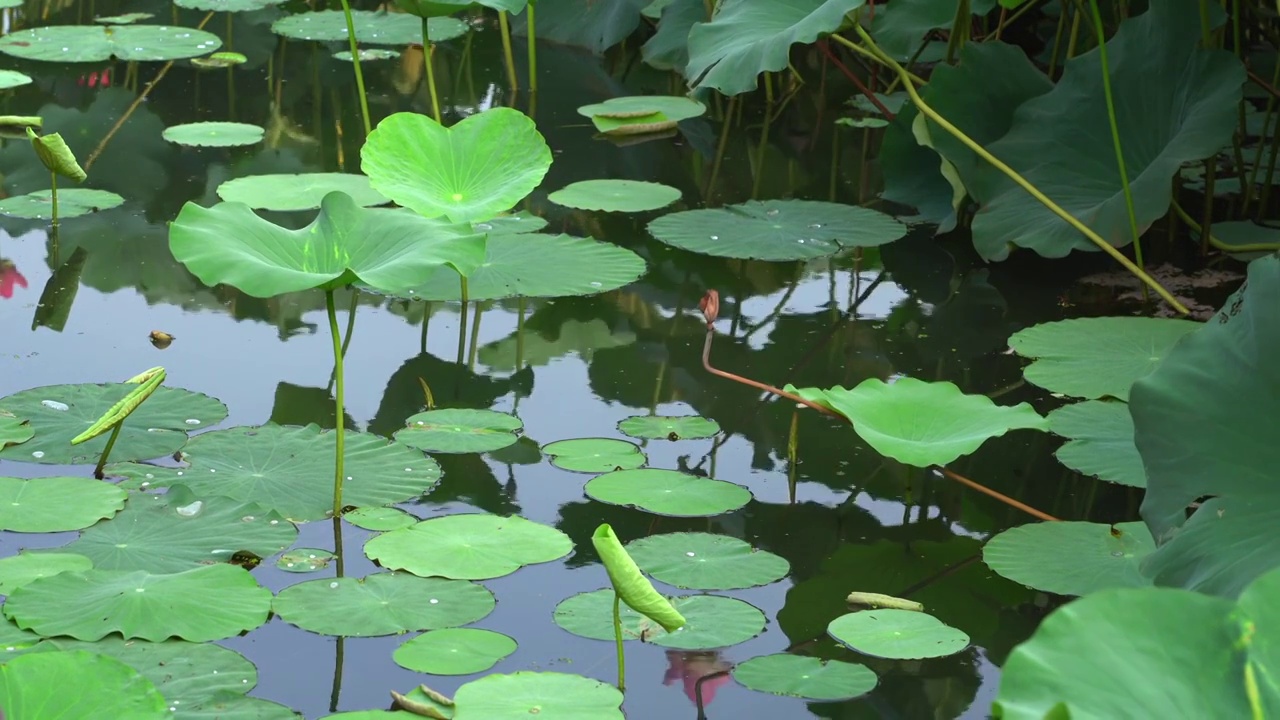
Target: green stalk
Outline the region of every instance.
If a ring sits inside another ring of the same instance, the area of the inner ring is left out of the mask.
[[[625,693],[625,658],[620,609],[621,597],[615,587],[615,596],[613,604],[613,624],[618,665],[618,690]]]
[[[1104,94],[1112,138],[1123,190],[1129,221],[1136,262],[1139,267],[1145,267],[1140,241],[1139,232],[1130,184],[1127,172],[1115,109],[1106,44],[1105,31],[1097,0],[1090,0],[1091,7],[1102,68],[1102,75]],[[1150,299],[1145,284],[1142,288],[1144,303]]]
[[[527,20],[527,47],[529,71],[529,81],[530,91],[536,93],[537,91],[537,70],[536,47],[535,14],[535,0],[530,0],[526,8]]]
[[[854,29],[873,52],[902,78],[905,89],[920,112],[1018,185],[1053,213],[1083,234],[1100,249],[1108,254],[1152,289],[1181,314],[1189,314],[1188,309],[1149,275],[1091,229],[1054,202],[1020,174],[994,156],[979,144],[956,127],[923,100],[908,77],[904,68],[880,49],[864,29],[855,24]],[[853,42],[834,33],[831,37],[842,43],[852,46]]]
[[[53,226],[57,227],[59,223],[58,214],[57,177],[57,173],[51,170],[51,187],[52,209],[51,221]]]
[[[344,383],[343,360],[341,349],[341,337],[337,322],[333,289],[325,289],[326,307],[332,340],[336,379],[335,388],[336,413],[335,436],[335,468],[333,498],[333,515],[335,519],[341,517],[345,446],[344,427]]]
[[[361,64],[358,53],[358,47],[353,19],[350,6],[349,0],[341,0],[342,7],[347,27],[349,44],[356,81],[360,99],[363,123],[366,135],[371,133],[372,127]]]
[[[521,296],[517,299],[518,311],[516,337],[516,365],[515,369],[517,372],[523,369],[524,362],[524,333],[526,302],[525,297]]]
[[[499,18],[505,62],[507,71],[510,88],[514,91],[519,89],[518,80],[514,64],[509,17],[507,11],[499,11]]]
[[[468,307],[469,298],[467,277],[460,275],[461,287],[460,293],[461,305],[459,323],[459,333],[457,357],[457,364],[462,365],[464,361],[467,333]]]
[[[1206,234],[1203,226],[1195,221],[1175,200],[1171,206],[1179,218],[1194,232],[1208,238],[1208,243],[1214,247],[1225,252],[1243,253],[1252,252],[1269,252],[1280,251],[1280,243],[1259,243],[1232,245],[1223,242],[1212,234],[1212,229]]]
[[[101,480],[104,476],[103,470],[119,434],[124,420],[122,419],[114,425],[111,434],[96,466],[94,472],[94,477]]]
[[[429,39],[428,17],[421,17],[422,38],[425,68],[434,118],[437,123],[442,123],[442,118],[433,68],[433,61],[432,51]]]

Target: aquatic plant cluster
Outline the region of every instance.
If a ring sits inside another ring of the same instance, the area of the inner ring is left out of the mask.
[[[425,676],[475,676],[448,697],[426,683],[392,693],[392,708],[335,712],[333,718],[624,718],[627,643],[696,653],[741,645],[766,631],[767,613],[730,593],[779,583],[793,571],[788,559],[732,535],[681,530],[626,538],[605,522],[589,538],[600,588],[560,598],[551,619],[563,632],[616,645],[616,677],[525,668],[494,672],[523,639],[476,626],[502,599],[485,582],[588,550],[560,529],[513,514],[465,513],[419,518],[400,506],[429,496],[443,475],[437,456],[515,452],[528,445],[519,413],[436,405],[429,378],[418,378],[424,402],[384,434],[347,428],[345,360],[361,293],[408,303],[460,303],[464,339],[468,303],[509,299],[527,299],[599,295],[626,287],[650,268],[642,254],[598,238],[551,232],[525,201],[543,186],[554,157],[533,113],[496,105],[445,124],[432,50],[497,15],[509,85],[537,92],[537,37],[608,52],[652,19],[643,60],[683,81],[687,94],[623,96],[577,108],[605,142],[651,142],[681,134],[710,111],[729,122],[748,93],[795,93],[794,53],[815,47],[861,91],[843,125],[882,133],[883,198],[902,209],[896,215],[856,204],[789,198],[685,206],[682,191],[656,181],[584,179],[546,193],[548,203],[585,212],[643,214],[647,234],[666,247],[718,258],[782,263],[854,256],[902,241],[911,226],[967,231],[980,258],[999,262],[1020,248],[1053,259],[1081,250],[1108,253],[1168,315],[1187,315],[1188,303],[1145,270],[1141,233],[1167,215],[1193,228],[1203,247],[1249,259],[1248,279],[1207,322],[1151,315],[1074,318],[1030,325],[1009,337],[1010,351],[1027,360],[1022,379],[1055,398],[1051,413],[915,377],[866,378],[852,387],[775,387],[712,366],[721,297],[711,289],[702,301],[704,370],[833,418],[882,458],[997,499],[1039,520],[993,534],[980,550],[983,564],[1016,586],[1067,598],[1006,658],[993,710],[998,717],[1264,717],[1279,710],[1280,565],[1269,415],[1280,403],[1270,350],[1280,342],[1280,245],[1212,219],[1218,154],[1240,161],[1250,149],[1241,10],[1195,0],[1113,6],[1111,37],[1098,3],[964,2],[957,4],[815,0],[797,3],[599,0],[586,11],[565,0],[396,0],[394,8],[282,11],[279,0],[174,0],[173,8],[207,13],[198,27],[158,24],[146,13],[93,18],[93,23],[24,27],[0,37],[0,53],[32,62],[95,63],[168,63],[83,160],[37,116],[7,116],[49,188],[0,199],[0,214],[62,226],[126,202],[123,195],[92,185],[112,138],[175,62],[230,73],[251,60],[204,27],[218,14],[276,11],[272,32],[290,40],[347,44],[333,56],[352,66],[364,126],[357,173],[258,173],[221,182],[209,202],[187,202],[168,225],[168,252],[203,284],[262,299],[319,291],[332,342],[333,428],[275,423],[219,428],[229,409],[218,399],[171,385],[162,366],[120,382],[33,387],[0,399],[0,461],[85,468],[81,475],[0,479],[0,531],[80,534],[62,547],[25,550],[0,559],[0,708],[9,720],[96,718],[291,718],[294,710],[252,694],[258,669],[220,642],[279,620],[316,635],[349,638],[413,635],[394,650],[394,663]],[[971,648],[971,636],[911,598],[843,584],[818,632],[859,662],[807,653],[805,643],[701,673],[688,690],[700,708],[718,676],[763,693],[834,703],[872,693],[884,662],[946,658]],[[532,460],[584,475],[584,497],[658,518],[716,518],[739,512],[755,499],[750,488],[702,472],[650,466],[648,443],[707,441],[724,433],[709,417],[649,414],[622,420],[617,437],[571,438],[535,446]],[[1065,437],[1057,459],[1085,476],[1142,490],[1140,519],[1117,522],[1063,521],[949,467],[1011,431]],[[420,45],[430,110],[372,116],[361,65]],[[259,144],[273,129],[241,122],[203,121],[164,128],[163,139],[188,148]],[[1000,40],[1001,31],[1037,13],[1058,30],[1046,60]],[[1173,187],[1203,166],[1209,209],[1199,223],[1180,207]],[[1238,165],[1244,205],[1266,205],[1272,177]],[[324,573],[272,593],[253,574],[264,561],[287,573]],[[526,16],[527,83],[516,73],[510,16]],[[333,548],[299,547],[299,525],[331,522]],[[358,578],[345,573],[353,549],[381,569]],[[346,525],[374,532],[358,550],[342,544]],[[278,213],[315,211],[308,224],[292,228]],[[1256,77],[1268,94],[1262,136],[1280,92]],[[6,69],[0,87],[19,87],[32,78]],[[342,330],[337,299],[350,290],[354,299]],[[874,64],[874,72],[854,73],[840,57]],[[21,278],[0,262],[6,294]],[[995,16],[994,32],[972,37]]]

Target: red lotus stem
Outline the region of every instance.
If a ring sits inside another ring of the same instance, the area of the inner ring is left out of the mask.
[[[886,107],[866,85],[833,54],[827,46],[827,40],[820,40],[817,44],[819,48],[828,58],[868,99],[889,121],[895,119],[895,114]]]

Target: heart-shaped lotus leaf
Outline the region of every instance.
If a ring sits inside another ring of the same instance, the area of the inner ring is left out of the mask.
[[[686,624],[673,633],[668,633],[657,623],[622,603],[620,610],[623,640],[639,640],[669,648],[691,651],[728,647],[750,640],[764,630],[766,619],[763,612],[743,600],[715,595],[700,594],[669,598],[671,605],[686,619]],[[554,611],[554,620],[562,629],[579,636],[600,640],[614,641],[613,615],[614,591],[607,588],[575,595],[561,602]]]
[[[587,496],[600,502],[631,507],[655,514],[676,517],[710,517],[738,510],[750,502],[753,496],[749,490],[733,483],[670,470],[644,468],[618,470],[597,476],[587,483],[584,490]]]
[[[12,32],[0,38],[0,52],[25,59],[60,63],[101,62],[114,58],[124,61],[157,61],[189,58],[207,54],[217,49],[223,42],[214,34],[193,28],[150,25],[105,26],[101,25],[54,25]]]
[[[562,206],[579,209],[616,212],[645,212],[665,207],[680,199],[681,193],[678,189],[659,183],[617,179],[602,179],[575,182],[548,195],[548,200]]]
[[[12,445],[24,443],[34,436],[34,430],[26,419],[17,417],[6,411],[0,411],[0,450]]]
[[[466,408],[449,408],[419,413],[407,418],[405,428],[395,433],[394,437],[398,442],[427,452],[450,453],[464,453],[487,452],[500,449],[516,442],[518,433],[523,427],[523,423],[515,416],[490,410]]]
[[[550,718],[605,720],[622,720],[624,716],[620,709],[624,696],[614,687],[594,679],[565,673],[524,671],[511,674],[491,674],[461,686],[454,697],[454,720],[525,720],[534,714]]]
[[[1280,459],[1280,447],[1271,431],[1271,417],[1280,410],[1280,369],[1271,361],[1280,348],[1280,258],[1272,255],[1250,263],[1247,284],[1228,299],[1221,312],[1195,332],[1183,337],[1154,372],[1135,382],[1130,399],[1135,441],[1147,472],[1147,490],[1140,510],[1159,547],[1145,562],[1142,571],[1158,585],[1171,585],[1234,598],[1251,580],[1280,564],[1280,541],[1273,529],[1280,523],[1280,488],[1274,470]],[[1187,506],[1204,496],[1210,496],[1188,517]]]
[[[77,718],[127,718],[131,720],[162,720],[171,716],[165,699],[152,682],[127,665],[111,657],[81,650],[61,652],[36,652],[12,659],[0,666],[0,706],[9,720],[71,720]]]
[[[560,530],[515,516],[506,517],[484,514],[462,514],[428,519],[407,528],[392,531],[372,538],[365,546],[365,554],[384,568],[408,571],[423,578],[433,576],[472,580],[500,577],[514,572],[524,565],[549,562],[563,557],[573,550],[573,542]]]
[[[249,206],[239,203],[221,203],[209,209],[188,202],[170,227],[170,247],[173,255],[207,285],[229,284],[254,297],[266,297],[315,288],[333,288],[360,282],[385,292],[400,293],[422,282],[435,267],[448,266],[465,276],[484,259],[484,236],[456,232],[440,233],[410,213],[362,208],[344,192],[334,191],[323,198],[319,215],[311,224],[298,230],[288,230],[259,217]]]
[[[246,123],[218,121],[220,122],[195,122],[171,126],[165,129],[163,136],[165,140],[179,145],[201,147],[229,147],[251,145],[262,141],[265,135],[265,129],[260,126]]]
[[[709,438],[721,432],[719,424],[714,420],[697,416],[633,416],[619,422],[618,427],[620,432],[635,438],[676,440]]]
[[[400,666],[416,672],[437,675],[468,675],[486,671],[516,650],[517,642],[506,635],[488,630],[469,628],[451,628],[429,631],[409,640],[395,650],[393,660]]]
[[[845,23],[845,14],[862,6],[865,0],[802,0],[798,2],[774,3],[736,2],[724,5],[709,22],[695,23],[688,35],[689,58],[685,76],[693,88],[713,88],[727,95],[737,95],[757,88],[757,75],[763,72],[783,70],[788,66],[791,45],[812,43],[820,36],[835,32]]]
[[[970,645],[969,637],[963,632],[947,625],[927,613],[900,609],[876,609],[850,613],[833,620],[828,627],[828,634],[838,641],[863,654],[890,659],[916,659],[942,657],[958,653]]]
[[[1153,584],[1139,571],[1139,564],[1156,548],[1150,532],[1141,522],[1120,523],[1115,525],[1087,522],[1064,521],[1036,523],[1014,527],[995,536],[983,548],[983,558],[987,565],[1004,577],[1037,590],[1063,595],[1086,595],[1100,590],[1117,587],[1144,587]]]
[[[648,459],[638,446],[631,442],[610,438],[583,438],[557,441],[544,445],[541,449],[542,453],[550,457],[553,465],[570,471],[595,473],[638,468],[644,465]]]
[[[357,41],[364,44],[402,46],[422,43],[422,27],[420,18],[399,12],[352,10],[351,14]],[[286,38],[324,42],[348,41],[346,18],[342,10],[324,10],[290,15],[276,21],[272,26],[272,31]],[[467,25],[458,19],[449,17],[435,17],[428,20],[428,33],[432,42],[439,42],[461,36],[467,31]]]
[[[1051,432],[1070,439],[1054,453],[1059,461],[1075,471],[1107,481],[1142,488],[1146,486],[1146,477],[1141,458],[1134,443],[1133,421],[1127,403],[1111,401],[1086,401],[1065,406],[1050,413],[1048,417]]]
[[[58,191],[58,219],[63,220],[116,207],[124,203],[124,198],[110,191],[82,188],[66,188]],[[0,214],[18,218],[48,220],[52,218],[52,190],[41,190],[24,195],[13,196],[0,200]]]
[[[1107,589],[1066,604],[1047,616],[1030,639],[1015,647],[1004,664],[994,710],[999,717],[1011,720],[1040,720],[1045,717],[1100,718],[1129,717],[1239,718],[1265,716],[1280,705],[1280,693],[1272,679],[1280,675],[1280,570],[1270,571],[1246,587],[1237,601],[1169,588]],[[1160,683],[1138,682],[1139,678],[1162,678]]]
[[[198,643],[226,638],[265,624],[271,608],[271,591],[259,586],[249,572],[237,566],[219,563],[173,574],[154,574],[143,571],[92,570],[62,573],[32,581],[16,589],[3,605],[3,612],[20,627],[47,636],[61,635],[94,642],[116,631],[126,639],[160,641],[175,637]]]
[[[474,622],[488,615],[495,606],[494,596],[485,587],[467,581],[436,578],[422,578],[407,573],[383,572],[360,578],[346,577],[317,579],[290,586],[278,594],[273,605],[274,612],[286,622],[318,634],[354,637],[370,637],[461,626]]]
[[[88,478],[72,477],[47,477],[28,480],[0,476],[0,530],[15,532],[60,532],[84,528],[104,518],[110,518],[124,506],[127,493],[112,485]]]
[[[658,580],[682,589],[712,590],[741,589],[770,584],[786,576],[790,570],[790,562],[776,554],[754,548],[745,541],[729,536],[695,532],[680,532],[647,536],[628,543],[625,548],[640,569]]]
[[[646,96],[615,97],[602,102],[579,107],[576,112],[591,119],[597,130],[608,135],[634,135],[657,132],[673,128],[681,121],[706,114],[706,106],[691,98],[676,96]]]
[[[350,173],[313,173],[291,174],[274,174],[252,175],[226,181],[217,187],[216,193],[223,201],[243,203],[255,209],[282,211],[308,210],[320,207],[324,197],[331,192],[339,191],[346,194],[359,205],[365,207],[386,204],[390,200],[371,188],[368,176]]]
[[[860,664],[781,653],[752,658],[735,666],[732,671],[733,678],[742,685],[753,690],[779,695],[804,698],[808,700],[829,701],[847,700],[867,693],[874,689],[878,682],[875,672]]]
[[[69,553],[38,551],[21,551],[17,554],[0,559],[0,595],[11,595],[13,590],[39,578],[48,577],[62,572],[90,570],[93,566],[91,560],[83,556]]]
[[[694,252],[719,257],[781,261],[804,260],[831,255],[847,247],[875,247],[897,240],[906,234],[906,226],[882,213],[862,207],[817,201],[791,200],[770,200],[762,202],[754,201],[720,208],[691,210],[665,215],[649,223],[649,233],[663,243]]]
[[[552,162],[551,152],[533,120],[519,111],[499,106],[470,116],[449,128],[421,114],[407,112],[395,113],[382,120],[361,149],[362,170],[370,177],[373,187],[394,201],[428,218],[443,216],[456,223],[486,221],[512,208],[540,184]]]
[[[1128,400],[1130,388],[1134,382],[1157,368],[1178,340],[1201,327],[1201,323],[1176,319],[1141,317],[1094,317],[1042,323],[1017,332],[1009,338],[1009,346],[1021,356],[1036,359],[1023,370],[1027,381],[1055,393],[1092,399],[1106,397]]]
[[[77,445],[71,445],[70,441],[89,428],[116,403],[139,386],[131,383],[44,386],[21,391],[0,400],[0,409],[28,419],[36,437],[21,445],[8,447],[0,452],[0,459],[56,464],[82,464],[96,462],[106,445],[109,433]],[[187,443],[187,431],[201,429],[221,422],[227,415],[227,408],[215,398],[181,389],[161,386],[123,422],[111,454],[114,460],[132,460],[151,459],[171,454]]]
[[[1025,402],[1012,406],[998,406],[985,396],[963,394],[956,385],[948,382],[927,382],[904,376],[889,385],[876,378],[869,378],[851,390],[838,386],[824,390],[815,388],[797,389],[788,385],[787,390],[836,411],[848,419],[859,436],[878,452],[901,462],[919,467],[947,464],[959,457],[974,452],[985,441],[1017,429],[1048,430],[1048,421]]]
[[[294,543],[298,530],[280,515],[248,502],[215,495],[196,495],[186,485],[174,485],[163,495],[134,493],[123,511],[113,520],[98,523],[82,532],[79,538],[59,549],[88,556],[99,570],[143,570],[153,573],[174,573],[215,562],[229,562],[235,553],[245,551],[264,557],[277,554]]]
[[[334,434],[313,424],[303,427],[270,424],[258,427],[241,427],[201,434],[184,450],[183,457],[190,465],[180,469],[130,464],[107,466],[107,474],[126,478],[122,484],[131,488],[158,488],[180,484],[189,487],[197,496],[220,495],[261,506],[266,511],[274,511],[296,523],[320,519],[332,512],[332,483],[317,482],[317,478],[333,476]],[[408,500],[427,491],[441,477],[438,463],[418,451],[371,434],[346,431],[344,447],[345,464],[344,501],[355,506],[380,506]]]

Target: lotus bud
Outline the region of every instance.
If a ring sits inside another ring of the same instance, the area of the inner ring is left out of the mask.
[[[719,299],[718,292],[713,289],[709,289],[699,304],[699,306],[709,329],[713,326],[718,317],[719,305]]]

